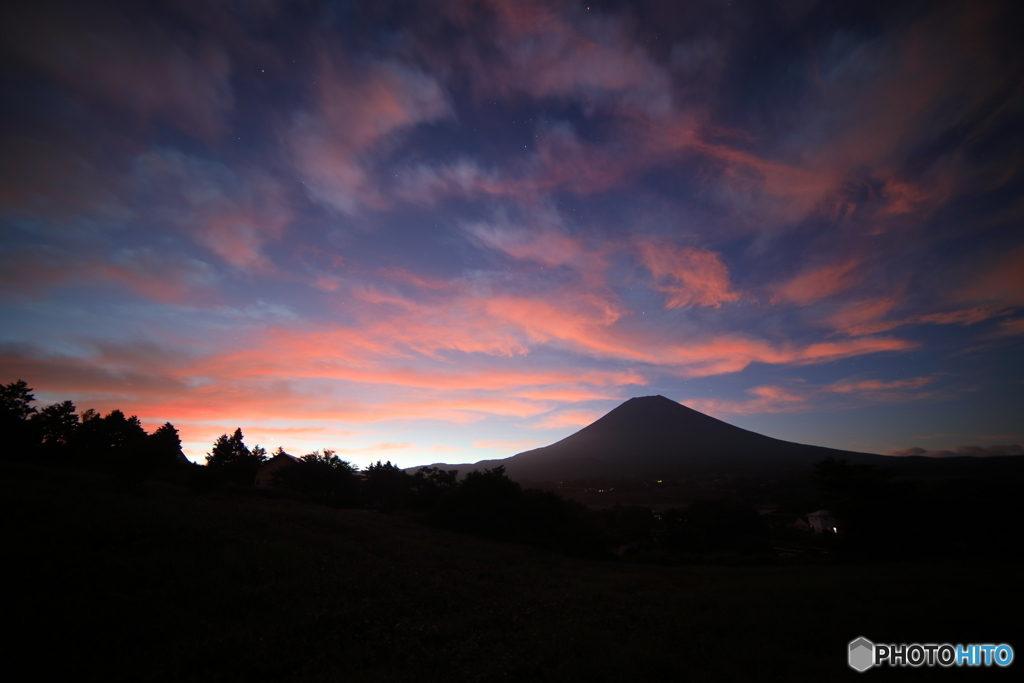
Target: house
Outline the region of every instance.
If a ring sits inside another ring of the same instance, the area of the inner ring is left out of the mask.
[[[287,453],[280,452],[262,465],[257,471],[255,479],[254,486],[258,488],[268,488],[273,486],[273,480],[276,472],[283,467],[289,466],[298,462],[299,459]]]
[[[807,518],[814,533],[837,533],[838,527],[838,521],[830,511],[826,510],[819,510],[814,512],[808,513]]]

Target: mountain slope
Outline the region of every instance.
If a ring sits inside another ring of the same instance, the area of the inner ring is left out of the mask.
[[[545,480],[627,475],[669,475],[690,470],[726,467],[763,468],[804,465],[819,461],[829,456],[864,462],[881,461],[883,456],[845,451],[783,441],[738,428],[689,408],[662,396],[631,398],[590,425],[554,444],[521,453],[502,460],[483,461],[474,465],[480,468],[504,465],[509,476],[519,479]]]

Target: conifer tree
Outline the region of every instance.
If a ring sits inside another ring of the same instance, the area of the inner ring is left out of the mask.
[[[238,427],[232,436],[225,434],[221,435],[214,444],[211,452],[207,454],[206,461],[208,466],[220,472],[227,480],[244,485],[253,485],[257,468],[267,459],[265,449],[258,446],[252,451],[244,445],[242,430]]]

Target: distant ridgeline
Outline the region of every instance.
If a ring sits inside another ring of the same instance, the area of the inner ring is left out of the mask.
[[[482,461],[472,466],[487,467],[502,465],[511,478],[535,481],[625,476],[671,476],[699,470],[734,467],[749,470],[764,470],[781,467],[805,467],[830,457],[858,463],[875,464],[893,461],[889,457],[787,442],[735,427],[659,395],[629,399],[590,425],[554,444],[521,453],[506,459]]]

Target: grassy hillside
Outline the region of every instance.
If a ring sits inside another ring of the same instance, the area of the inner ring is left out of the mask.
[[[663,566],[633,562],[592,562],[436,530],[401,518],[360,511],[339,511],[249,492],[200,493],[166,482],[131,483],[96,474],[12,464],[3,478],[7,557],[14,574],[3,599],[4,614],[17,630],[8,659],[25,658],[35,673],[63,667],[78,677],[112,680],[453,681],[529,680],[612,681],[831,680],[857,677],[844,661],[847,641],[862,635],[878,642],[1004,642],[1024,599],[1013,587],[1020,574],[1020,564],[971,561],[866,565],[815,563],[766,566]],[[944,672],[921,670],[875,670],[866,675],[905,679]]]

